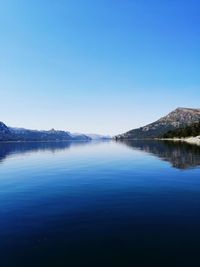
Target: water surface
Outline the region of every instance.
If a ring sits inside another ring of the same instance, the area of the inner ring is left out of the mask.
[[[0,236],[1,266],[38,266],[81,266],[134,266],[138,267],[143,266],[200,266],[199,252],[200,224],[200,148],[182,143],[176,143],[152,141],[112,142],[95,143],[89,142],[4,143],[0,144]]]

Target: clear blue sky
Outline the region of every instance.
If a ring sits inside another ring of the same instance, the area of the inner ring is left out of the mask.
[[[200,1],[196,0],[81,0],[34,0],[0,1],[0,120],[9,125],[37,129],[47,129],[52,128],[69,130],[75,132],[117,134],[153,121],[178,106],[195,107],[200,107]]]

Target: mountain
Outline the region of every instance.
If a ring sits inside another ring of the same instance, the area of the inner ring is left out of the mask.
[[[91,138],[93,140],[107,140],[111,139],[111,136],[107,135],[92,134],[87,134],[87,136]]]
[[[195,123],[188,126],[182,127],[184,128],[180,128],[173,130],[169,131],[161,136],[163,138],[175,138],[175,137],[179,138],[188,137],[192,137],[199,136],[200,134],[200,122],[196,123]]]
[[[79,133],[72,133],[68,132],[68,133],[71,137],[73,140],[91,140],[91,138],[87,135]]]
[[[41,131],[37,130],[33,130],[22,128],[18,128],[10,127],[6,126],[3,122],[0,122],[0,141],[81,141],[100,140],[111,139],[111,137],[102,135],[94,134],[71,133],[68,131],[64,131],[52,129],[48,131],[43,130]]]
[[[9,139],[12,139],[12,134],[8,127],[2,122],[0,122],[0,141],[5,141]]]
[[[68,132],[67,131],[63,131],[52,129],[48,131],[44,131],[32,130],[21,128],[15,128],[6,126],[3,122],[0,122],[0,141],[75,141],[73,140],[87,141],[91,140],[91,138],[85,135],[81,134],[74,136]]]
[[[76,133],[72,133],[68,132],[72,138],[73,137],[75,139],[79,139],[80,137],[83,138],[90,138],[92,140],[108,140],[112,139],[112,137],[108,135],[92,134],[86,134]]]
[[[13,128],[9,127],[10,131],[19,139],[25,141],[60,141],[77,140],[86,141],[91,140],[90,138],[85,135],[81,134],[74,136],[69,132],[65,131],[58,130],[52,129],[48,131],[28,130],[29,129],[17,128]]]
[[[143,127],[132,130],[120,135],[116,136],[115,139],[146,139],[157,138],[161,136],[169,131],[174,130],[178,128],[184,127],[200,121],[200,109],[184,108],[178,108],[171,112],[167,115],[154,122]]]
[[[24,129],[10,128],[9,128],[14,137],[18,140],[25,141],[65,141],[70,140],[72,139],[70,135],[67,132],[63,131],[58,131],[53,129],[48,131],[41,131]]]
[[[10,131],[8,127],[2,122],[0,122],[0,134],[3,134],[1,135],[6,134],[10,134]]]

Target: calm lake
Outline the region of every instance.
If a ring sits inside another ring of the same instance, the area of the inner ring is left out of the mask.
[[[0,143],[0,267],[8,267],[38,267],[43,266],[67,267],[80,266],[93,267],[100,266],[104,267],[119,266],[142,267],[156,266],[163,267],[184,266],[191,267],[200,266],[200,147],[179,143],[156,141],[139,141],[123,142],[108,141],[103,142],[5,143]]]

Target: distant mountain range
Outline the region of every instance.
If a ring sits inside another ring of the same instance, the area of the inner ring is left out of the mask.
[[[107,135],[92,134],[85,134],[93,140],[106,140],[111,139],[111,136]]]
[[[184,137],[189,135],[189,133],[194,133],[199,135],[200,109],[186,108],[178,108],[171,112],[167,115],[152,123],[140,128],[134,129],[123,134],[118,135],[114,137],[117,140],[125,140],[144,139],[148,139],[172,137]],[[111,139],[111,137],[102,135],[94,134],[87,134],[71,133],[67,131],[55,130],[56,129],[38,131],[40,130],[32,130],[21,128],[15,128],[6,126],[3,122],[0,122],[0,141],[66,141],[81,140],[85,141],[94,140],[100,140]]]
[[[94,138],[92,135],[78,134],[74,134],[67,131],[64,131],[52,129],[48,131],[31,130],[22,128],[15,128],[6,126],[3,122],[0,122],[0,141],[73,141],[77,140],[84,141],[89,141],[95,139],[95,140],[98,138]],[[97,139],[108,139],[109,137],[107,136],[93,135],[99,138]]]
[[[157,138],[161,137],[168,132],[171,131],[181,128],[183,128],[192,124],[197,123],[200,121],[200,109],[184,108],[177,108],[177,109],[171,112],[167,115],[152,123],[140,128],[134,129],[123,134],[116,136],[115,135],[115,139],[125,140],[138,139],[148,139]]]

